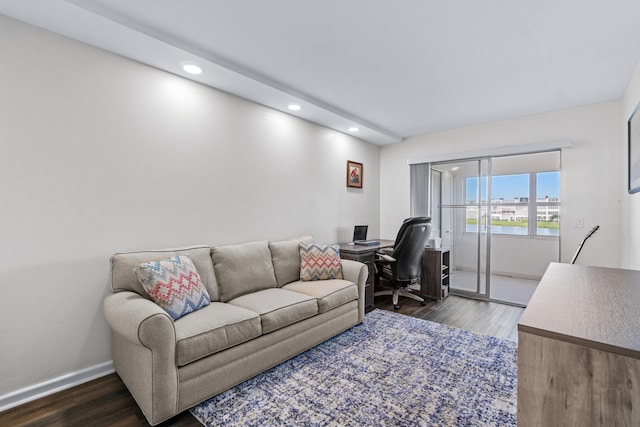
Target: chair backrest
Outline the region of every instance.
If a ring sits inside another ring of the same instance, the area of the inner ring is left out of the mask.
[[[422,256],[431,232],[430,217],[418,217],[405,220],[400,229],[396,239],[392,256],[396,261],[391,265],[393,274],[397,281],[412,281],[421,276]]]
[[[400,241],[404,235],[408,227],[415,224],[422,223],[431,223],[431,217],[411,217],[405,219],[402,224],[398,232],[394,245],[394,247],[397,247]]]

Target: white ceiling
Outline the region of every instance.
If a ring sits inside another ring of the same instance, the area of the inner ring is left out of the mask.
[[[179,67],[187,59],[202,64],[205,73],[192,79],[284,111],[290,102],[302,103],[304,109],[292,114],[347,133],[347,128],[355,124],[361,129],[356,136],[383,146],[409,136],[620,99],[640,58],[640,0],[321,0],[0,0],[1,13],[177,74],[186,75]]]

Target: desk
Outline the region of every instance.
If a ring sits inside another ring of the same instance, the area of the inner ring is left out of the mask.
[[[345,243],[339,244],[341,258],[361,262],[367,265],[369,273],[365,286],[365,307],[369,307],[373,305],[374,299],[374,276],[375,272],[374,268],[375,252],[380,249],[386,247],[393,247],[395,240],[374,239],[370,239],[379,241],[379,245],[366,246],[364,245],[356,245],[352,243]]]
[[[517,418],[518,426],[623,425],[640,425],[640,334],[637,329],[640,322],[640,271],[551,263],[544,275],[518,324],[518,345]]]

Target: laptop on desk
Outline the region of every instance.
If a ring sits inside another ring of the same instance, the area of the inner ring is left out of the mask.
[[[358,245],[368,246],[372,246],[379,245],[379,242],[374,240],[366,240],[367,233],[368,229],[368,225],[356,225],[354,228],[353,240],[353,244]]]

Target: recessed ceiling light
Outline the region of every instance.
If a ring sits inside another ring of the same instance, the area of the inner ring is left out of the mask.
[[[347,129],[351,132],[358,132],[359,130],[359,128],[357,127],[351,127]]]
[[[460,169],[460,167],[456,166],[457,167],[452,167],[451,169],[452,171],[456,171]]]
[[[202,68],[194,64],[189,63],[185,63],[182,67],[184,71],[190,74],[195,74],[193,75],[201,74],[203,70],[202,69]]]
[[[294,111],[298,111],[302,109],[302,106],[301,106],[297,104],[290,104],[289,106],[288,104],[288,109]]]

